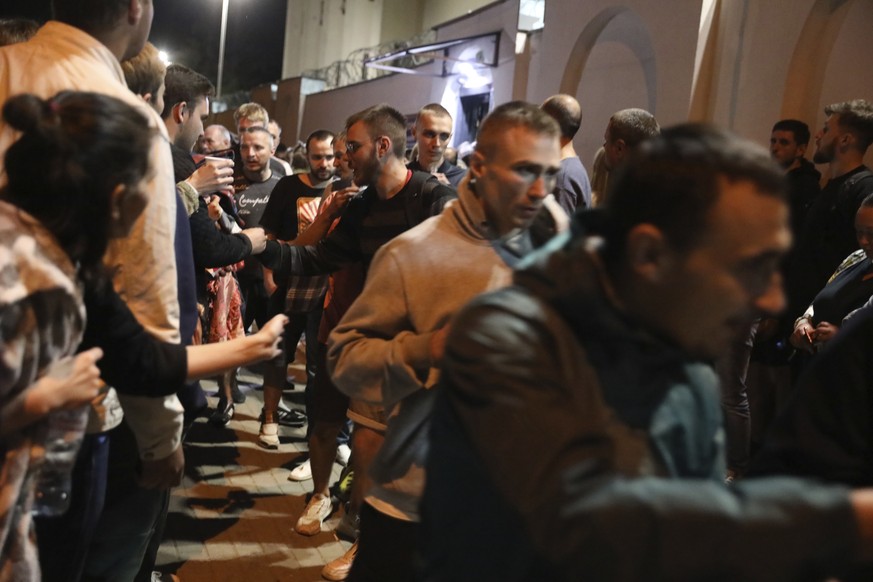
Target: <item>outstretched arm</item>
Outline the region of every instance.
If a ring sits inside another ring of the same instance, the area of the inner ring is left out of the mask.
[[[234,339],[229,341],[186,347],[188,361],[187,366],[187,382],[215,375],[221,372],[272,358],[281,354],[278,343],[287,320],[285,315],[276,315],[255,334]]]

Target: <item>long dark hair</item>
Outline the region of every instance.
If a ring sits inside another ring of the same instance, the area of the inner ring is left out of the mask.
[[[6,152],[5,163],[8,182],[2,197],[36,218],[55,236],[72,261],[77,262],[84,278],[101,272],[101,263],[110,237],[112,193],[118,185],[134,188],[146,174],[152,134],[145,117],[118,99],[94,93],[63,92],[46,101],[32,95],[21,95],[10,98],[3,107],[3,118],[23,134]]]

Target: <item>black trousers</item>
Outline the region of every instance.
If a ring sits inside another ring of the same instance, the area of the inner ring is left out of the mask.
[[[408,582],[416,580],[420,555],[418,550],[420,523],[396,519],[381,513],[365,502],[361,509],[361,525],[358,552],[346,582]]]

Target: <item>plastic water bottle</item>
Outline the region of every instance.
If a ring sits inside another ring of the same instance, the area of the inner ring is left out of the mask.
[[[59,410],[50,414],[48,418],[48,429],[45,442],[45,454],[43,464],[36,483],[34,504],[31,512],[35,515],[49,517],[63,515],[70,506],[72,483],[71,475],[82,440],[88,417],[89,404],[79,408]],[[58,362],[49,370],[48,375],[57,378],[69,376],[73,362],[71,357]]]

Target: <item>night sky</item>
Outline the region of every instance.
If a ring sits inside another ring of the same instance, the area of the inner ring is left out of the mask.
[[[227,94],[242,89],[249,89],[259,84],[279,80],[281,72],[287,0],[230,0],[227,31],[223,92]],[[155,14],[150,39],[159,49],[168,51],[171,60],[190,67],[217,82],[221,10],[222,0],[154,0]],[[30,0],[26,2],[14,2],[15,7],[6,7],[10,2],[0,2],[0,17],[21,16],[43,21],[50,16],[50,0]]]

